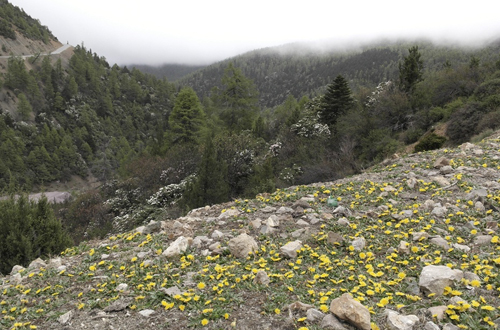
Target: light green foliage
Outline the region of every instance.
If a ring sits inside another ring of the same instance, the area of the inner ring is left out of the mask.
[[[204,113],[199,100],[195,92],[190,87],[185,87],[180,91],[175,100],[174,106],[169,118],[169,122],[172,139],[172,144],[181,143],[199,143],[200,134],[204,124]]]

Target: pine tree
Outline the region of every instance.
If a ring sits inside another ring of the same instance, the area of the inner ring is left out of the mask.
[[[399,85],[401,90],[407,93],[413,92],[415,86],[418,82],[422,80],[423,70],[423,62],[421,58],[421,55],[418,50],[418,46],[414,46],[409,49],[409,55],[403,58],[403,62],[399,62]]]
[[[25,94],[21,92],[18,96],[18,101],[19,101],[17,109],[20,116],[22,120],[29,120],[32,113],[33,109]]]
[[[222,89],[216,92],[216,102],[224,109],[220,115],[221,119],[225,122],[228,129],[232,131],[238,131],[251,129],[258,107],[258,92],[252,80],[244,76],[240,69],[234,67],[233,63],[229,63],[225,70],[222,79]]]
[[[180,91],[175,100],[174,107],[169,119],[169,123],[172,135],[172,141],[174,144],[179,143],[198,143],[200,132],[204,124],[204,113],[200,102],[196,94],[193,89],[189,87],[185,87]]]
[[[207,142],[196,176],[195,181],[187,187],[183,197],[183,204],[185,205],[190,209],[206,205],[210,205],[227,201],[229,197],[229,186],[227,180],[227,166],[223,161],[219,160],[213,143],[213,138],[209,138]]]
[[[327,91],[322,99],[319,112],[321,122],[331,127],[335,125],[339,117],[345,114],[353,107],[354,103],[350,88],[346,79],[342,75],[338,75],[333,82],[327,87]]]

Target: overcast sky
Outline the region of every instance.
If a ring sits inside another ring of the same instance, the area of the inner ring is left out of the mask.
[[[339,43],[349,43],[355,41],[368,41],[376,38],[427,37],[437,41],[445,39],[455,42],[476,42],[500,37],[500,0],[463,1],[433,0],[406,1],[402,0],[307,0],[303,1],[261,0],[244,1],[230,0],[8,0],[13,4],[22,8],[31,16],[40,20],[62,43],[81,44],[107,59],[112,64],[152,64],[173,63],[206,64],[225,59],[250,50],[300,41],[334,40]]]

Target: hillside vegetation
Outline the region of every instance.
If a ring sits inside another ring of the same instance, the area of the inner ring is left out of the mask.
[[[323,329],[335,326],[339,329],[393,329],[392,325],[406,324],[404,329],[490,329],[498,325],[500,244],[498,223],[500,206],[499,183],[500,133],[496,132],[492,137],[479,143],[409,155],[377,166],[359,175],[337,181],[295,186],[252,198],[199,208],[175,220],[157,222],[98,241],[89,241],[68,249],[49,260],[35,260],[28,268],[14,267],[10,275],[0,278],[0,325],[7,329],[104,329],[157,328],[180,329]],[[339,315],[338,298],[350,299],[347,293],[361,304]]]
[[[285,187],[332,181],[358,174],[386,159],[396,159],[404,154],[455,146],[470,140],[479,141],[500,127],[500,60],[497,43],[474,49],[434,45],[423,42],[404,42],[357,49],[318,53],[298,49],[260,50],[206,68],[177,84],[125,67],[109,64],[105,58],[80,45],[61,56],[42,56],[25,59],[14,53],[7,61],[1,83],[0,148],[0,189],[6,195],[43,191],[50,187],[92,184],[96,188],[74,192],[73,200],[54,206],[54,212],[46,215],[47,219],[60,221],[62,232],[55,226],[59,241],[50,248],[37,241],[43,231],[36,226],[35,215],[22,228],[17,225],[19,214],[4,218],[4,226],[16,229],[12,235],[29,242],[30,247],[10,250],[8,244],[0,240],[0,250],[5,251],[2,272],[16,262],[26,266],[29,258],[56,253],[67,245],[123,233],[150,222],[176,219],[193,209],[238,200],[253,199],[258,194],[279,194]],[[21,10],[4,5],[17,15],[11,20],[8,11],[1,17],[17,36],[24,35],[17,22],[32,20]],[[23,208],[10,199],[0,204],[11,213],[36,214],[37,203]],[[12,39],[1,38],[3,46]]]

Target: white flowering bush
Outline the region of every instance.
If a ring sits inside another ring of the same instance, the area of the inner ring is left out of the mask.
[[[157,192],[147,199],[146,203],[151,206],[162,207],[170,206],[175,204],[182,196],[188,184],[194,181],[195,175],[190,175],[183,180],[177,184],[171,184],[160,188]]]
[[[386,82],[381,82],[371,94],[371,95],[367,97],[367,100],[365,104],[368,107],[373,107],[379,100],[381,95],[386,91],[390,89],[392,85],[392,81],[388,81]]]

